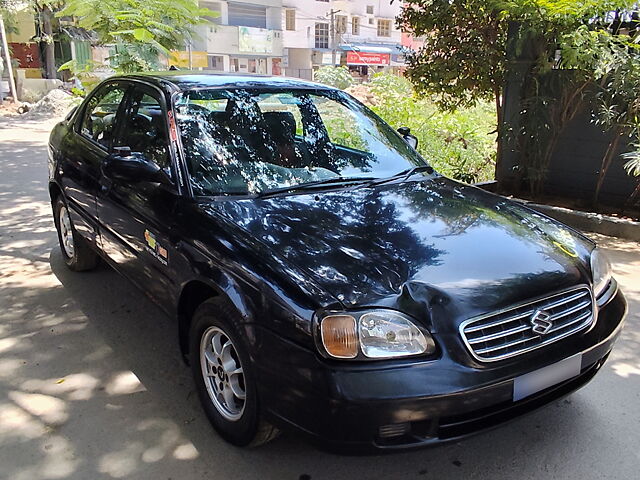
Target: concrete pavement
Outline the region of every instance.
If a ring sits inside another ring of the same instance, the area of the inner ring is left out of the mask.
[[[343,457],[320,452],[295,435],[285,435],[260,449],[239,450],[222,442],[210,427],[199,406],[189,372],[180,359],[173,322],[127,282],[107,267],[78,275],[67,270],[59,251],[47,196],[46,142],[51,123],[23,123],[13,127],[7,120],[0,122],[0,480],[132,478],[137,479],[359,479],[406,478],[429,479],[466,478],[495,479],[560,478],[564,479],[637,478],[640,467],[640,244],[597,236],[612,258],[618,279],[631,305],[626,328],[607,364],[593,382],[570,397],[498,429],[452,445],[405,454],[375,457]]]

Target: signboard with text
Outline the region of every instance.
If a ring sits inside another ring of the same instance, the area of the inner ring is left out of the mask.
[[[189,52],[185,51],[171,51],[169,61],[170,65],[182,68],[189,68]],[[208,66],[207,52],[203,51],[191,51],[191,68],[207,68]]]
[[[273,30],[240,26],[242,27],[238,27],[239,41],[239,52],[246,53],[272,53],[273,49]]]
[[[361,52],[353,51],[349,51],[347,54],[347,65],[390,65],[390,54],[384,53]]]

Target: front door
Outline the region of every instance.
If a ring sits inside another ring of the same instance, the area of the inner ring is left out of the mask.
[[[117,82],[105,85],[93,92],[80,113],[73,132],[64,139],[63,151],[67,152],[59,166],[63,173],[60,178],[72,221],[77,232],[93,245],[97,241],[97,222],[96,195],[99,189],[100,168],[111,147],[116,120],[121,111],[126,90],[125,86]]]
[[[129,182],[103,177],[101,190],[98,196],[98,216],[100,220],[102,246],[104,251],[122,272],[166,307],[169,300],[167,293],[175,288],[172,271],[173,249],[171,245],[175,206],[179,198],[176,186],[145,181]],[[130,89],[126,108],[114,139],[114,149],[121,152],[123,148],[142,155],[147,162],[154,162],[162,168],[169,178],[175,178],[175,171],[172,164],[167,131],[167,111],[163,95],[158,91],[146,86],[135,86]]]

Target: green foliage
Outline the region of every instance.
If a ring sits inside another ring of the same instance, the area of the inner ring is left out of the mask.
[[[215,12],[202,8],[194,0],[66,0],[66,6],[57,16],[73,16],[80,27],[96,32],[102,45],[116,45],[116,52],[109,62],[117,71],[130,72],[158,68],[158,55],[167,55],[169,50],[183,48],[186,41],[190,39],[195,25],[205,22],[203,16],[216,16]]]
[[[639,42],[612,29],[615,12],[621,13],[637,7],[632,0],[407,0],[398,21],[401,26],[424,39],[424,47],[407,55],[409,66],[407,74],[419,92],[433,95],[440,106],[450,110],[492,97],[496,99],[500,140],[500,146],[508,132],[522,158],[520,172],[524,180],[528,180],[532,191],[538,189],[545,176],[558,134],[577,112],[590,85],[596,85],[599,90],[598,121],[605,125],[634,129],[628,119],[633,116],[629,106],[636,105],[640,84],[630,72],[640,64],[638,54]],[[508,68],[521,69],[524,64],[520,118],[509,119],[517,128],[509,133],[503,124],[501,98]],[[559,48],[562,57],[557,63],[556,52]],[[570,70],[569,75],[552,68]]]
[[[3,18],[6,33],[10,34],[17,33],[19,31],[17,27],[15,16],[15,12],[22,6],[18,0],[0,0],[0,14]]]
[[[624,166],[625,169],[629,175],[640,177],[640,143],[633,144],[634,150],[626,153],[622,155],[625,160],[627,160]]]
[[[341,89],[345,89],[353,84],[353,78],[346,67],[342,66],[337,67],[331,66],[323,66],[314,72],[314,81],[337,88]]]
[[[497,8],[485,0],[410,0],[405,2],[398,22],[403,28],[424,39],[424,46],[416,52],[406,52],[408,67],[406,74],[414,84],[418,92],[432,95],[442,108],[452,110],[459,107],[473,105],[478,99],[487,100],[495,97],[496,92],[503,87],[506,64],[506,51],[507,25]]]
[[[415,95],[411,84],[407,79],[389,74],[380,73],[375,76],[369,86],[376,102],[370,107],[394,128],[408,126],[419,141],[418,150],[438,171],[453,178],[470,183],[494,179],[496,130],[496,116],[493,103],[485,101],[478,101],[473,105],[455,110],[442,110],[440,102],[428,97],[419,97]]]

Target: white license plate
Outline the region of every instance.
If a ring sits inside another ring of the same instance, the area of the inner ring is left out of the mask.
[[[513,401],[518,401],[540,391],[574,377],[578,375],[581,371],[582,355],[578,354],[556,363],[530,373],[514,378]]]

